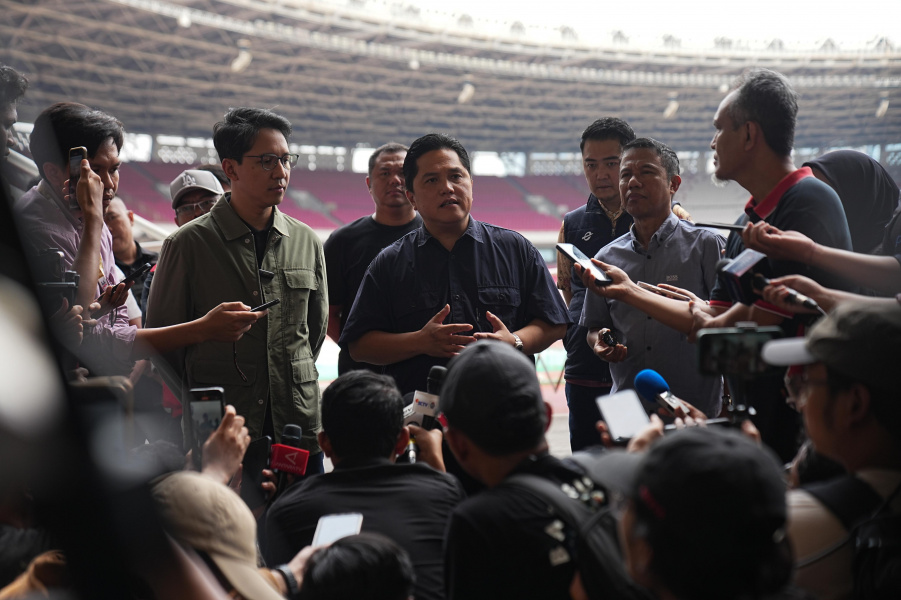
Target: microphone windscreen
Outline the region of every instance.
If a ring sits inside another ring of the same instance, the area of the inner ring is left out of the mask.
[[[301,447],[302,430],[300,426],[295,424],[286,424],[283,428],[282,434],[280,440],[281,443],[288,446]]]
[[[715,271],[718,273],[720,273],[731,264],[732,260],[724,258],[719,260],[716,264]]]
[[[662,376],[652,369],[644,369],[637,374],[634,381],[634,385],[635,389],[643,399],[649,402],[654,402],[656,396],[669,391],[669,386]]]

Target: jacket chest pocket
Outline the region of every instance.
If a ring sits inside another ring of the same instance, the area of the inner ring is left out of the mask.
[[[314,272],[309,269],[285,269],[283,272],[285,280],[285,296],[282,300],[285,307],[283,315],[286,322],[292,325],[306,323],[309,306],[309,299],[311,292],[318,289],[318,282]]]

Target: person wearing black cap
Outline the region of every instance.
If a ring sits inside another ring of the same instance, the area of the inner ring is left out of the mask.
[[[792,564],[790,547],[786,539],[785,487],[776,457],[735,431],[695,427],[678,432],[655,443],[643,458],[636,475],[620,525],[620,536],[627,568],[631,577],[656,597],[701,600],[755,599],[777,592],[789,582]]]
[[[787,382],[795,406],[802,412],[807,433],[819,453],[840,463],[853,476],[834,480],[825,487],[793,489],[788,495],[789,523],[788,533],[796,554],[796,584],[823,599],[851,597],[854,580],[851,567],[855,550],[848,532],[835,511],[826,507],[853,494],[857,505],[863,504],[859,489],[869,490],[876,506],[889,500],[889,511],[898,514],[901,509],[901,396],[897,390],[898,359],[901,355],[901,306],[887,302],[845,302],[811,329],[806,337],[768,342],[763,351],[764,361],[777,366],[804,366],[800,372],[789,371]],[[871,511],[866,511],[858,517],[866,517]]]
[[[569,597],[568,589],[578,568],[565,543],[564,524],[549,513],[547,504],[536,497],[500,484],[510,475],[521,473],[535,474],[561,484],[575,482],[583,474],[568,464],[549,455],[545,432],[549,423],[550,407],[543,400],[532,362],[511,346],[498,341],[486,340],[470,345],[452,360],[440,396],[441,409],[448,421],[446,438],[453,453],[465,471],[487,486],[487,490],[466,500],[452,514],[446,537],[446,582],[449,599],[539,598],[546,600]]]

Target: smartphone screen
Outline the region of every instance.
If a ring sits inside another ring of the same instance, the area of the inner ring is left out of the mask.
[[[635,390],[624,390],[619,392],[597,398],[597,403],[603,418],[609,428],[610,434],[614,441],[621,443],[627,441],[633,437],[649,423],[649,418]]]
[[[208,388],[194,388],[190,390],[192,398],[189,404],[189,409],[191,421],[191,436],[194,461],[196,466],[201,465],[201,457],[203,445],[209,437],[220,425],[224,412],[224,389],[220,387],[212,387]]]
[[[590,272],[594,276],[596,285],[607,285],[612,283],[608,276],[599,269],[595,264],[591,262],[590,258],[586,255],[578,248],[572,244],[568,243],[557,243],[556,249],[575,262],[579,263],[582,267]]]
[[[82,160],[87,159],[87,149],[84,147],[75,147],[70,149],[69,154],[69,186],[68,190],[70,207],[75,208],[79,207],[76,197],[76,189],[80,176]]]
[[[338,539],[359,533],[362,525],[363,515],[359,513],[343,513],[323,516],[319,519],[312,543],[313,547],[331,543]]]
[[[764,362],[761,357],[761,351],[764,344],[770,340],[783,336],[779,327],[763,327],[754,329],[743,330],[734,328],[700,330],[697,340],[699,359],[699,370],[704,374],[734,376],[745,376],[758,375],[778,369]]]

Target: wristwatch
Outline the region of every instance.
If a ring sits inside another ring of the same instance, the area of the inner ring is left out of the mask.
[[[292,599],[297,597],[299,593],[299,584],[290,568],[286,563],[275,567],[272,570],[280,573],[285,580],[288,590],[287,598]]]
[[[513,335],[514,341],[514,345],[515,349],[521,352],[525,351],[524,350],[524,346],[522,341],[520,337],[516,334],[511,332],[512,337]]]

